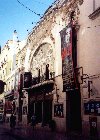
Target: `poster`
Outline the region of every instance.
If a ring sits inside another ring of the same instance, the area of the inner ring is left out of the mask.
[[[55,104],[54,107],[54,117],[59,117],[63,118],[64,117],[63,110],[63,104]]]
[[[61,37],[61,48],[62,64],[62,70],[63,86],[63,91],[65,91],[69,89],[73,89],[74,85],[74,74],[73,67],[72,52],[72,29],[71,25],[68,25],[67,27],[63,29],[60,33]]]

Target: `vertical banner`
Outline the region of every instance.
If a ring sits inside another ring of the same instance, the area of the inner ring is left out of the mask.
[[[60,33],[61,37],[61,48],[62,64],[62,70],[63,86],[63,91],[66,91],[74,88],[74,73],[73,66],[72,51],[72,27],[69,23],[69,25],[63,29]]]

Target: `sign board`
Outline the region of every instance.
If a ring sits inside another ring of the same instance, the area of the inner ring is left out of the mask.
[[[88,115],[91,114],[93,114],[97,116],[100,116],[100,101],[92,101],[90,102],[84,103],[84,113]]]
[[[69,23],[69,25],[63,29],[60,33],[61,39],[61,48],[62,64],[62,70],[63,86],[63,91],[65,91],[69,89],[73,89],[75,86],[75,82],[74,71],[73,66],[72,51],[72,27]]]

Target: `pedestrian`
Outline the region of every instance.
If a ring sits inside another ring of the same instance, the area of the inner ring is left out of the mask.
[[[36,126],[36,116],[33,112],[33,114],[31,118],[31,124],[33,128],[34,131],[34,127]]]
[[[11,114],[10,119],[10,127],[13,128],[15,127],[16,123],[16,116],[13,115],[15,114]]]

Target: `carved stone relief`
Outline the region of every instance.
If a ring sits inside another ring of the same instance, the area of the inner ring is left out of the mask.
[[[53,50],[51,46],[51,45],[46,43],[46,44],[41,45],[36,51],[33,56],[33,58],[31,62],[31,69],[33,77],[38,76],[38,69],[40,69],[41,77],[45,72],[45,68],[47,64],[49,64],[49,68],[50,72],[54,72],[54,63]]]

